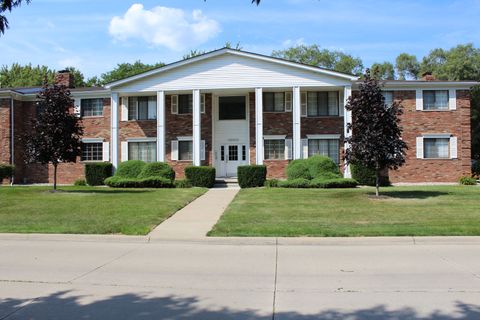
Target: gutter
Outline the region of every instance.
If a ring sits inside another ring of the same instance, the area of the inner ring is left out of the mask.
[[[11,156],[11,165],[13,166],[15,165],[14,150],[14,137],[15,139],[14,132],[14,99],[12,94],[11,99],[11,109],[10,107],[11,113],[11,144],[10,148]],[[11,186],[13,186],[14,182],[14,177],[15,171],[13,171],[13,173],[11,177]]]

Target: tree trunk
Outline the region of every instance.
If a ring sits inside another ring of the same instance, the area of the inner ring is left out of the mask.
[[[54,179],[53,190],[56,191],[57,189],[57,165],[59,164],[53,164],[54,168]]]
[[[376,168],[376,195],[378,198],[379,194],[379,190],[380,178],[380,169]]]

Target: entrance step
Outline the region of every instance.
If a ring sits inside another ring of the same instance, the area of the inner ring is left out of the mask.
[[[215,181],[214,189],[215,188],[235,188],[235,189],[239,188],[238,181],[238,179],[236,178],[217,178]]]

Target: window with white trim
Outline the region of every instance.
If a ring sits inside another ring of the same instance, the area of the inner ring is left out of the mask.
[[[265,139],[264,142],[264,159],[267,160],[276,160],[285,159],[285,139]]]
[[[339,116],[339,93],[336,91],[332,91],[330,92],[307,92],[307,116],[311,117],[322,116]]]
[[[450,158],[450,138],[433,138],[423,137],[423,146],[424,158],[429,159],[439,159]]]
[[[384,98],[384,102],[387,108],[391,107],[392,105],[394,100],[393,95],[393,91],[382,91],[382,94]]]
[[[151,96],[147,97],[128,97],[128,120],[155,120],[157,117],[157,96]]]
[[[326,156],[330,158],[337,164],[339,164],[339,139],[308,139],[308,158],[315,155],[319,155]]]
[[[191,94],[181,94],[183,95],[178,95],[178,114],[191,114],[193,111],[193,95]]]
[[[449,110],[449,90],[423,90],[423,110]]]
[[[263,95],[263,107],[265,112],[285,112],[285,93],[283,92],[264,92]]]
[[[141,160],[147,162],[156,162],[156,141],[134,142],[130,142],[129,140],[128,145],[128,160]]]
[[[82,117],[103,116],[103,98],[91,98],[87,99],[81,99],[81,113]]]
[[[178,143],[178,160],[183,161],[192,161],[193,159],[193,141],[191,140],[179,140]]]
[[[81,157],[81,161],[103,161],[103,143],[101,142],[82,142],[81,146],[82,152]]]

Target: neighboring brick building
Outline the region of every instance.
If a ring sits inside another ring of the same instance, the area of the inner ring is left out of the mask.
[[[82,157],[75,164],[60,164],[59,169],[59,183],[70,183],[83,177],[84,163],[88,161],[111,161],[115,168],[121,160],[138,159],[149,161],[165,161],[172,165],[179,177],[184,176],[184,168],[189,165],[208,165],[216,167],[218,177],[235,176],[239,164],[266,164],[269,177],[283,178],[289,161],[317,154],[327,155],[337,162],[345,176],[350,176],[349,169],[343,164],[344,137],[349,134],[345,125],[351,121],[351,116],[344,108],[346,98],[357,88],[358,79],[354,76],[265,56],[229,49],[222,49],[109,84],[103,88],[71,88],[75,104],[74,110],[82,116],[84,132]],[[386,101],[398,100],[403,106],[402,125],[404,129],[403,138],[409,147],[406,164],[397,171],[390,172],[391,182],[454,182],[470,172],[470,106],[469,89],[476,82],[453,82],[437,81],[431,79],[416,81],[388,81],[384,83]],[[23,157],[22,135],[30,126],[31,119],[36,116],[35,98],[41,88],[16,88],[0,90],[0,162],[16,164],[15,183],[46,183],[52,181],[52,168],[48,166],[25,164]],[[56,82],[72,87],[73,77],[67,72],[60,72]]]

